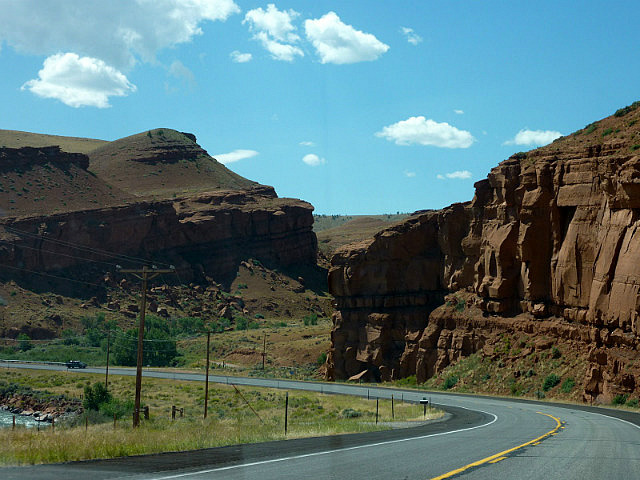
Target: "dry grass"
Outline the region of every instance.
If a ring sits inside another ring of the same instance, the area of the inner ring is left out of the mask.
[[[210,385],[208,418],[203,420],[204,387],[202,383],[144,378],[143,383],[143,404],[150,406],[151,418],[138,429],[132,429],[129,420],[119,421],[115,427],[112,422],[69,428],[59,425],[54,429],[21,429],[0,431],[0,464],[36,464],[186,450],[280,439],[370,431],[388,428],[384,423],[392,421],[422,420],[422,410],[420,406],[395,401],[395,418],[391,418],[391,401],[379,400],[379,425],[375,424],[376,401],[346,396],[294,391],[289,393],[289,435],[284,435],[285,392],[279,390],[240,386],[241,397],[231,385]],[[104,379],[99,375],[86,374],[33,372],[10,370],[9,380],[69,395],[78,395],[83,386]],[[132,398],[135,378],[112,376],[109,389],[117,398]],[[185,416],[171,421],[171,405],[184,408]],[[249,409],[242,396],[249,402],[260,418]],[[440,412],[431,412],[432,416],[438,416]]]

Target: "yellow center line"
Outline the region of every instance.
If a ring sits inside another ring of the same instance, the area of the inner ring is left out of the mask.
[[[437,477],[434,477],[430,480],[439,480],[449,478],[461,473],[473,467],[479,466],[488,463],[494,463],[503,459],[499,457],[503,457],[510,453],[527,446],[532,445],[556,433],[562,425],[561,421],[552,415],[540,412],[536,412],[536,413],[547,416],[555,420],[556,424],[555,428],[544,434],[534,439],[527,442],[482,459],[446,473]]]
[[[492,460],[489,462],[487,462],[493,464],[498,462],[507,458],[507,457],[502,456],[504,457],[500,457],[494,460]]]

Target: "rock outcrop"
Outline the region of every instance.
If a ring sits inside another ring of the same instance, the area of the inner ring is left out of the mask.
[[[406,221],[382,231],[367,242],[345,247],[334,254],[328,282],[337,304],[329,362],[329,377],[346,378],[367,370],[372,378],[385,380],[415,374],[420,382],[462,357],[481,350],[494,332],[512,328],[536,331],[551,321],[560,340],[564,331],[572,341],[579,341],[592,362],[583,384],[587,395],[607,399],[617,391],[628,391],[640,381],[632,361],[640,344],[640,129],[636,123],[640,117],[636,104],[536,151],[516,154],[492,170],[486,179],[475,184],[476,194],[470,203],[453,205],[440,211],[418,212]],[[469,307],[467,316],[454,315],[439,307],[447,300]],[[516,327],[503,318],[519,318]],[[454,292],[461,292],[454,300],[446,296]]]
[[[13,268],[11,277],[19,277],[19,271],[48,273],[80,268],[86,272],[99,267],[103,271],[115,269],[115,263],[123,263],[122,256],[136,257],[175,265],[182,281],[197,279],[207,275],[224,282],[235,274],[241,260],[251,257],[283,267],[300,264],[312,266],[315,262],[317,243],[312,228],[312,205],[299,200],[278,198],[271,187],[260,186],[249,190],[233,191],[216,191],[168,200],[140,202],[130,205],[44,216],[5,218],[0,221],[0,263]],[[117,252],[118,258],[111,257]]]

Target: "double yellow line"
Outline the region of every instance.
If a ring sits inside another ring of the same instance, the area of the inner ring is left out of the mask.
[[[439,480],[452,477],[474,467],[489,463],[496,463],[504,459],[507,454],[528,446],[536,444],[548,437],[557,433],[557,431],[561,428],[562,424],[560,420],[552,415],[540,412],[536,412],[536,413],[547,416],[555,420],[556,424],[555,428],[544,434],[534,439],[522,444],[469,464],[444,474],[437,477],[434,477],[430,480]]]

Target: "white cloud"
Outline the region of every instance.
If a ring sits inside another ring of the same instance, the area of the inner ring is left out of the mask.
[[[311,42],[320,58],[321,63],[345,64],[375,60],[388,50],[389,46],[379,41],[374,35],[357,30],[350,25],[343,23],[335,12],[329,12],[320,18],[313,20],[309,19],[305,21],[305,30],[307,39]]]
[[[101,108],[109,107],[109,96],[124,96],[136,91],[135,85],[131,84],[124,74],[99,59],[87,57],[80,57],[74,53],[61,53],[49,57],[44,61],[43,68],[39,71],[37,79],[33,79],[25,83],[22,87],[41,97],[57,99],[72,107],[91,106]]]
[[[415,46],[416,45],[423,41],[422,37],[415,33],[413,29],[411,28],[405,27],[401,27],[401,33],[406,37],[408,42]]]
[[[464,111],[460,109],[454,109],[454,113],[460,115],[464,114]]]
[[[296,56],[304,56],[303,50],[293,44],[299,42],[300,38],[295,32],[297,28],[292,24],[293,20],[299,16],[299,13],[293,10],[285,10],[281,11],[276,8],[274,4],[268,4],[267,9],[257,8],[247,12],[242,23],[248,23],[250,31],[254,32],[253,38],[261,42],[263,46],[271,55],[274,59],[290,62],[294,60]]]
[[[470,132],[458,129],[445,122],[441,123],[436,122],[423,116],[411,117],[407,119],[385,127],[374,135],[394,142],[399,145],[409,145],[413,144],[426,145],[448,148],[467,148],[471,146],[475,140]]]
[[[405,170],[404,172],[403,172],[406,177],[411,178],[416,177],[416,173],[414,172]]]
[[[312,147],[315,146],[315,143],[311,141],[303,141],[299,143],[299,145],[304,146]]]
[[[164,48],[190,41],[193,37],[202,33],[201,24],[206,21],[226,20],[229,16],[240,11],[238,6],[231,0],[110,0],[106,1],[66,0],[62,4],[48,0],[0,0],[0,44],[4,41],[20,52],[41,55],[50,55],[63,51],[72,51],[84,56],[99,58],[121,70],[133,67],[137,58],[147,61],[154,61],[156,52]]]
[[[462,170],[464,171],[456,171],[444,174],[445,175],[439,174],[438,173],[437,178],[441,180],[450,179],[460,179],[460,180],[473,178],[472,177],[472,173],[471,172],[467,170]]]
[[[175,60],[169,67],[169,73],[176,78],[183,80],[193,86],[195,79],[193,72],[181,62],[179,60]]]
[[[231,52],[230,56],[233,62],[236,63],[246,63],[252,60],[252,58],[253,58],[251,53],[242,53],[236,50],[236,51]]]
[[[322,165],[326,163],[326,160],[323,158],[321,158],[314,154],[306,154],[302,159],[302,161],[308,165],[313,166],[317,166]]]
[[[213,157],[220,163],[226,165],[230,163],[236,162],[244,159],[251,158],[258,155],[260,153],[254,150],[238,149],[228,153],[213,155]]]
[[[527,145],[531,146],[533,145],[540,146],[545,145],[562,136],[561,132],[546,130],[536,130],[522,129],[517,133],[513,139],[504,142],[503,145]]]

